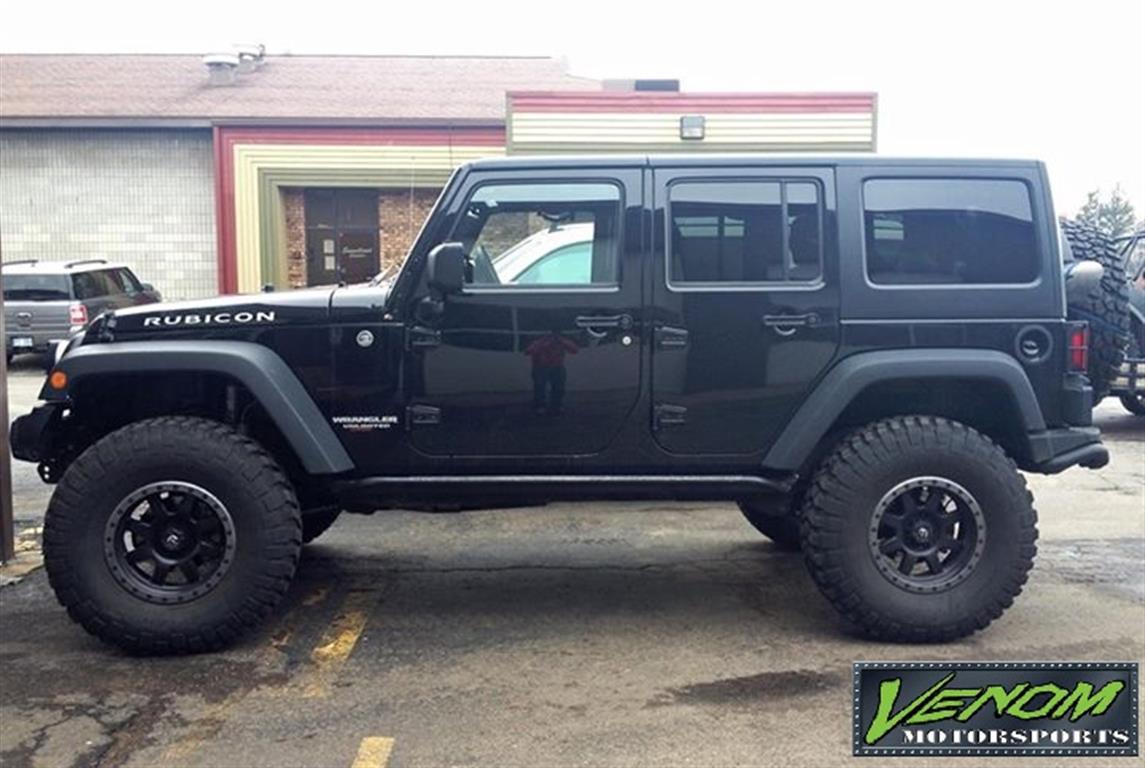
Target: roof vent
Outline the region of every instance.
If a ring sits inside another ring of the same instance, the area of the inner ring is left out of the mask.
[[[233,46],[235,54],[239,57],[238,69],[240,73],[249,73],[261,67],[265,59],[265,46],[262,44],[237,44]]]
[[[234,84],[240,65],[240,57],[236,54],[227,53],[225,54],[211,54],[203,57],[203,62],[208,69],[210,78],[209,83],[214,86],[224,86]]]

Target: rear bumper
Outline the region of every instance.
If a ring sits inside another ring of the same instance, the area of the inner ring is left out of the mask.
[[[56,345],[67,340],[70,334],[70,328],[43,330],[8,328],[5,334],[5,352],[17,354],[28,353],[46,353],[54,350]],[[17,346],[17,340],[31,340],[31,346]]]
[[[1137,395],[1145,394],[1145,358],[1126,358],[1123,362],[1111,385],[1111,393],[1118,395],[1132,394]]]
[[[1070,428],[1051,429],[1029,434],[1030,461],[1022,469],[1043,474],[1055,474],[1076,465],[1092,469],[1100,468],[1109,463],[1109,451],[1102,443],[1099,429],[1095,427],[1068,427]]]

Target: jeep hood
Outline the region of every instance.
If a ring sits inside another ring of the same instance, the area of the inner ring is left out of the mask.
[[[302,290],[223,296],[199,300],[158,303],[114,311],[103,315],[94,322],[89,332],[98,333],[105,330],[114,334],[157,333],[167,330],[217,329],[244,326],[288,325],[302,323],[324,322],[328,319],[331,299],[336,290],[332,286]]]

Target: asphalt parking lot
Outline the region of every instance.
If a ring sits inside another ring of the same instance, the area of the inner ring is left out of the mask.
[[[345,516],[304,554],[297,581],[278,615],[236,648],[209,656],[138,659],[98,643],[69,621],[52,596],[41,568],[0,590],[0,764],[7,766],[396,766],[837,765],[850,762],[850,673],[855,660],[1141,660],[1145,655],[1145,421],[1129,416],[1111,399],[1096,414],[1114,456],[1106,469],[1030,478],[1041,520],[1038,560],[1027,589],[1010,610],[987,630],[957,643],[921,647],[873,643],[854,635],[815,589],[798,556],[776,551],[727,504],[596,504],[453,514],[381,513],[372,517]],[[30,464],[13,467],[18,525],[30,560],[50,489],[40,484]],[[9,381],[13,417],[30,408],[43,373],[19,359]]]

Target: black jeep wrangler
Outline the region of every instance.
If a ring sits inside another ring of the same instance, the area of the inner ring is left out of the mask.
[[[456,171],[396,278],[364,285],[143,307],[106,313],[70,342],[42,389],[42,404],[12,427],[13,452],[57,486],[46,515],[43,549],[51,584],[73,618],[102,639],[145,653],[219,648],[268,615],[289,587],[302,544],[321,533],[341,511],[534,504],[559,499],[698,499],[736,501],[752,525],[784,547],[799,547],[822,593],[855,624],[877,637],[915,641],[954,639],[989,625],[1020,593],[1036,551],[1036,515],[1021,473],[1104,466],[1109,456],[1090,422],[1086,324],[1067,322],[1057,228],[1043,165],[1035,162],[677,156],[486,160]]]

